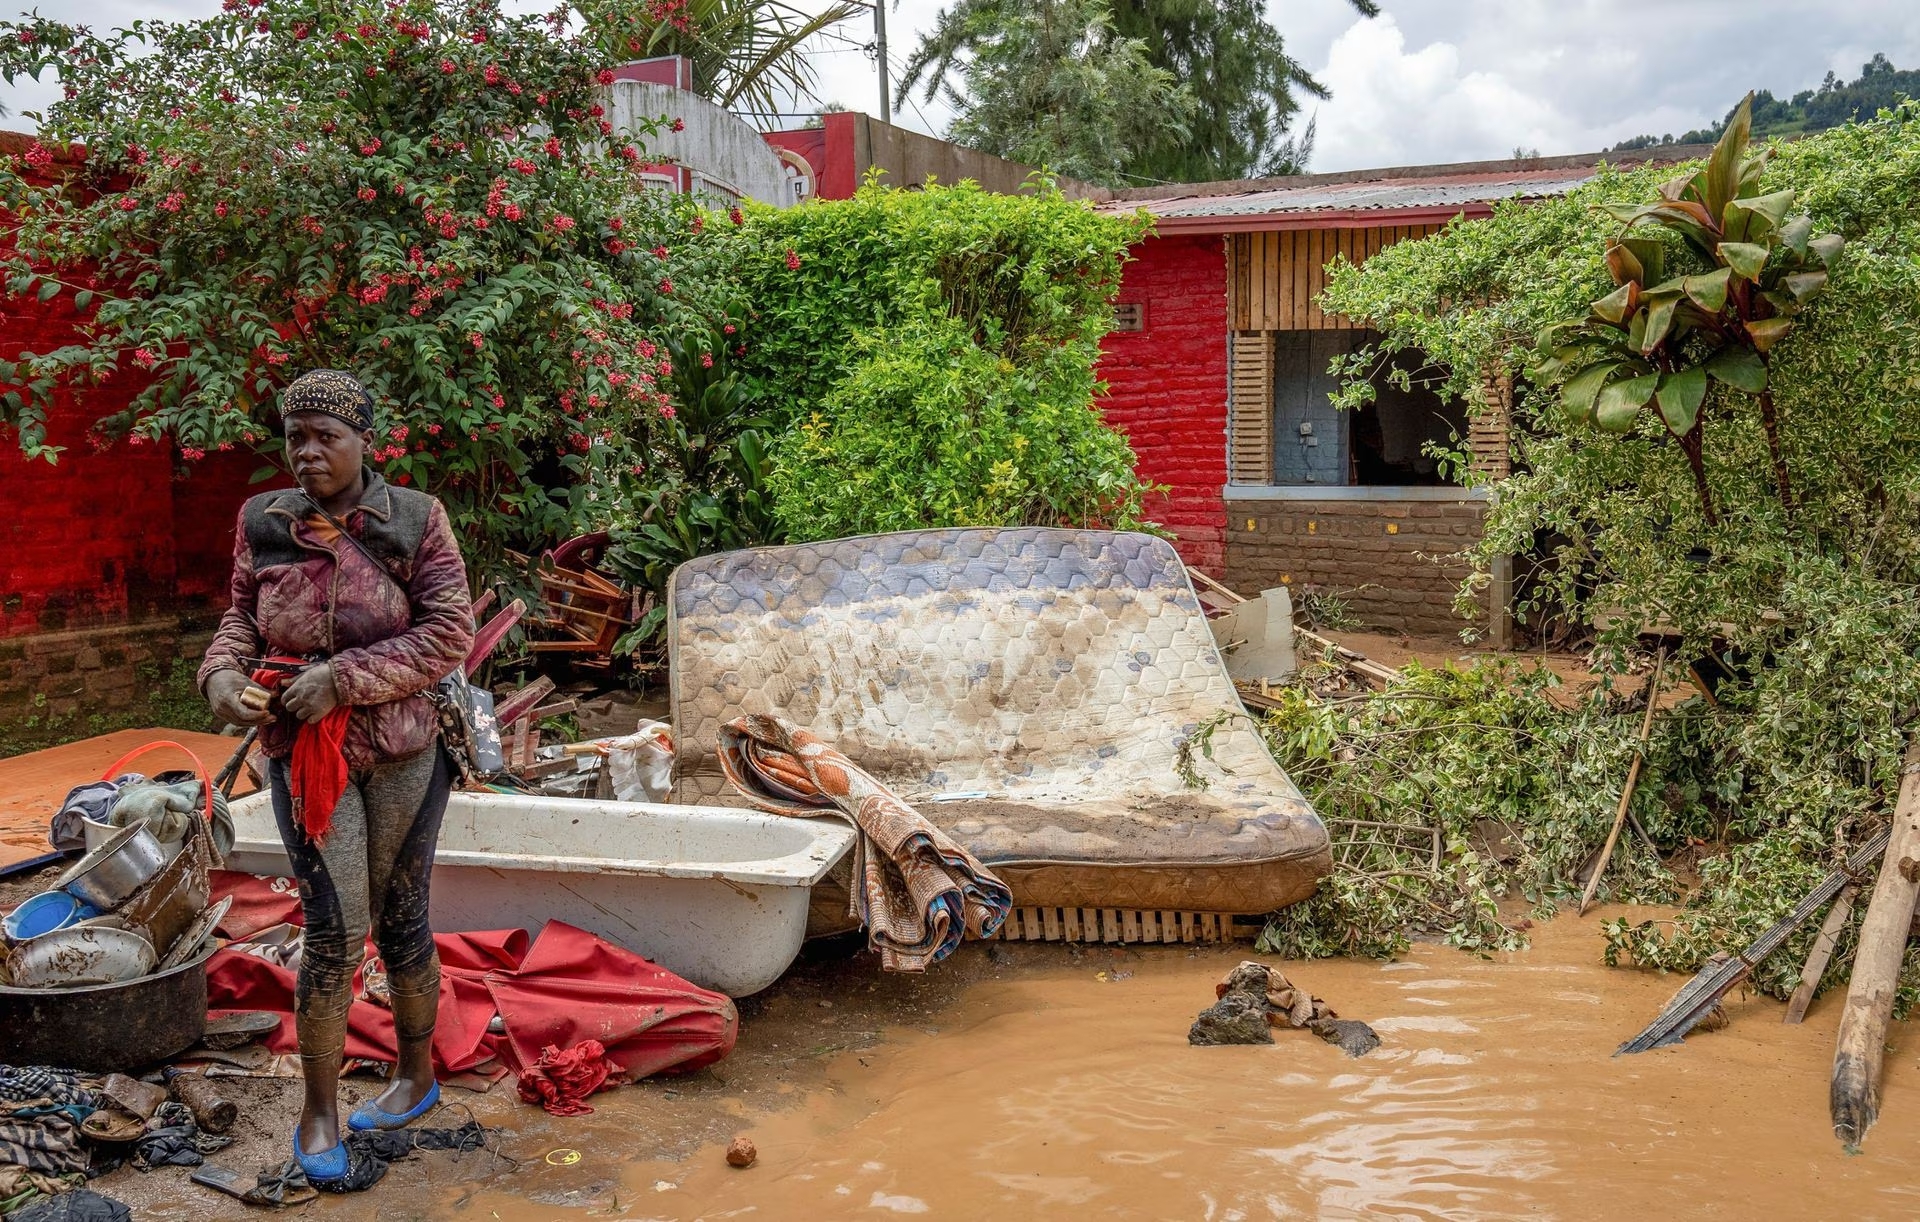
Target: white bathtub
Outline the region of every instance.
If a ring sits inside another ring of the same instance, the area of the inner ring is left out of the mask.
[[[518,927],[537,931],[549,918],[566,922],[635,952],[695,983],[739,998],[765,988],[785,972],[804,940],[811,887],[849,850],[854,831],[838,818],[793,818],[737,809],[455,792],[449,800],[433,871],[431,914],[434,929],[447,932]],[[290,869],[265,792],[232,803],[236,840],[226,868],[256,874],[287,875]]]

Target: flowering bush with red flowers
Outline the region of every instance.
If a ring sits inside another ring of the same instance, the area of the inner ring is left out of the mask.
[[[566,8],[542,18],[508,16],[495,0],[362,0],[317,8],[304,0],[228,0],[218,16],[183,23],[145,22],[107,36],[44,18],[0,24],[0,76],[59,78],[64,98],[36,117],[45,146],[85,146],[79,166],[49,187],[39,158],[0,167],[0,199],[12,216],[15,244],[0,255],[6,290],[29,303],[68,294],[87,320],[76,343],[0,364],[0,418],[30,455],[53,457],[43,429],[47,407],[62,390],[139,374],[147,383],[126,411],[98,423],[105,436],[169,442],[184,456],[246,443],[276,448],[276,390],[309,367],[338,367],[357,373],[379,402],[381,465],[388,477],[441,495],[484,572],[509,548],[555,539],[591,524],[649,454],[650,439],[675,408],[651,353],[666,335],[713,330],[728,308],[726,252],[680,240],[695,229],[693,203],[645,191],[634,169],[637,139],[603,136],[602,74],[627,52],[595,41]]]

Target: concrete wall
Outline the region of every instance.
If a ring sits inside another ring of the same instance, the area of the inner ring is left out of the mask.
[[[1226,439],[1228,368],[1225,262],[1221,238],[1214,236],[1150,238],[1135,247],[1116,300],[1141,305],[1143,330],[1109,334],[1097,372],[1111,388],[1101,407],[1109,423],[1127,435],[1136,452],[1140,477],[1169,489],[1149,503],[1149,516],[1175,531],[1183,558],[1218,578],[1226,561],[1226,520],[1220,491],[1227,480]]]
[[[696,95],[668,85],[634,80],[616,80],[608,89],[607,118],[616,132],[630,133],[642,138],[643,148],[650,158],[683,166],[712,181],[727,192],[781,207],[793,203],[785,169],[778,154],[766,144],[759,132],[724,109]],[[675,118],[682,120],[683,131],[663,130],[654,136],[644,136],[642,122],[664,117],[669,127]]]
[[[764,139],[802,155],[813,166],[816,192],[821,199],[849,199],[871,168],[882,170],[884,184],[905,189],[923,185],[930,179],[948,185],[968,178],[992,192],[1012,194],[1025,191],[1032,167],[887,124],[871,116],[853,112],[824,113],[822,129],[767,134]],[[1109,194],[1105,189],[1064,177],[1057,182],[1064,195],[1099,201]]]
[[[1453,635],[1469,624],[1452,611],[1453,597],[1469,568],[1452,557],[1478,540],[1485,503],[1454,489],[1353,489],[1353,496],[1320,499],[1290,491],[1284,496],[1236,490],[1227,498],[1226,582],[1244,593],[1285,585],[1295,592],[1296,607],[1305,593],[1338,594],[1358,620],[1370,626],[1429,636]],[[1477,622],[1486,627],[1484,609]]]

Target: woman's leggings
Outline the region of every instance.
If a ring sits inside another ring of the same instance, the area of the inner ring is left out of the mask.
[[[283,758],[271,761],[269,772],[272,807],[300,889],[306,931],[296,987],[297,1038],[303,1065],[339,1058],[343,1050],[354,975],[361,964],[369,928],[387,969],[392,1012],[400,1041],[426,1039],[434,1031],[441,971],[429,924],[429,882],[434,851],[451,786],[445,752],[436,745],[403,759],[352,772],[337,805],[324,846],[315,847],[292,817],[289,764]]]

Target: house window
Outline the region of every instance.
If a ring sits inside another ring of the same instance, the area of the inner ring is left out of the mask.
[[[1426,452],[1428,442],[1448,442],[1469,432],[1465,406],[1446,402],[1420,380],[1422,362],[1416,353],[1401,353],[1392,365],[1413,375],[1411,389],[1400,390],[1384,367],[1374,372],[1375,401],[1358,411],[1340,411],[1330,400],[1340,381],[1329,369],[1333,362],[1380,340],[1377,333],[1361,330],[1293,330],[1272,333],[1272,483],[1282,485],[1437,485],[1443,483],[1437,461]]]

